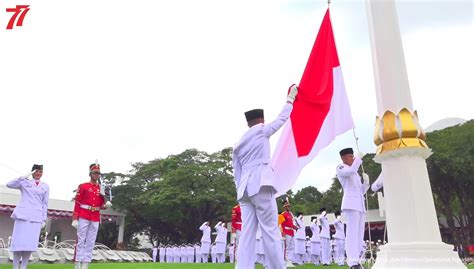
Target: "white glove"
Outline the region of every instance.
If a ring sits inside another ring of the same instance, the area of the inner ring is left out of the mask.
[[[22,177],[26,179],[27,179],[37,170],[33,170],[33,171],[27,173]]]
[[[46,224],[45,222],[42,222],[42,226],[41,227],[42,229],[45,228]]]
[[[368,174],[364,173],[362,173],[362,174],[364,185],[369,185],[369,178]]]
[[[365,155],[365,154],[359,151],[359,152],[356,153],[356,157],[362,160]]]
[[[290,86],[289,92],[287,98],[287,102],[291,103],[292,105],[294,101],[296,97],[296,96],[298,93],[298,86],[297,88],[296,84],[292,84],[294,85]]]
[[[107,201],[104,206],[106,209],[112,207],[112,203],[109,201]]]
[[[75,228],[76,230],[78,227],[78,219],[77,221],[76,219],[72,221],[71,226]]]

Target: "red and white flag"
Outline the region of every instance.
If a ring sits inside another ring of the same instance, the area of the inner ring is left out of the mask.
[[[277,196],[284,194],[294,185],[303,167],[313,160],[316,155],[339,135],[354,127],[349,104],[344,85],[342,73],[337,53],[328,9],[325,15],[305,69],[299,85],[299,91],[290,118],[283,128],[281,136],[273,155],[272,163],[277,179],[275,186],[277,190]]]

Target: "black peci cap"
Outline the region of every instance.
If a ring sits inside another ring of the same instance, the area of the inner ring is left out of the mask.
[[[34,164],[31,171],[40,170],[42,171],[43,169],[43,165]]]
[[[347,154],[353,154],[353,149],[351,148],[344,148],[346,149],[342,149],[339,153],[341,157]]]
[[[263,109],[256,109],[252,110],[245,112],[245,115],[247,122],[251,121],[258,118],[264,118],[264,113]]]

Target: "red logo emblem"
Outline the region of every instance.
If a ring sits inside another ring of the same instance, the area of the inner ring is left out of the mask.
[[[21,26],[23,25],[23,21],[27,13],[30,9],[29,10],[29,5],[18,5],[14,8],[6,8],[6,12],[14,12],[6,28],[7,29],[13,29],[13,27],[16,21],[16,26]],[[18,17],[18,21],[17,19]]]

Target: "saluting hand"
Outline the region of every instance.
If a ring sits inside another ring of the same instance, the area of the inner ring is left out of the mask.
[[[37,170],[33,170],[33,171],[27,173],[22,177],[26,179],[27,179]]]

